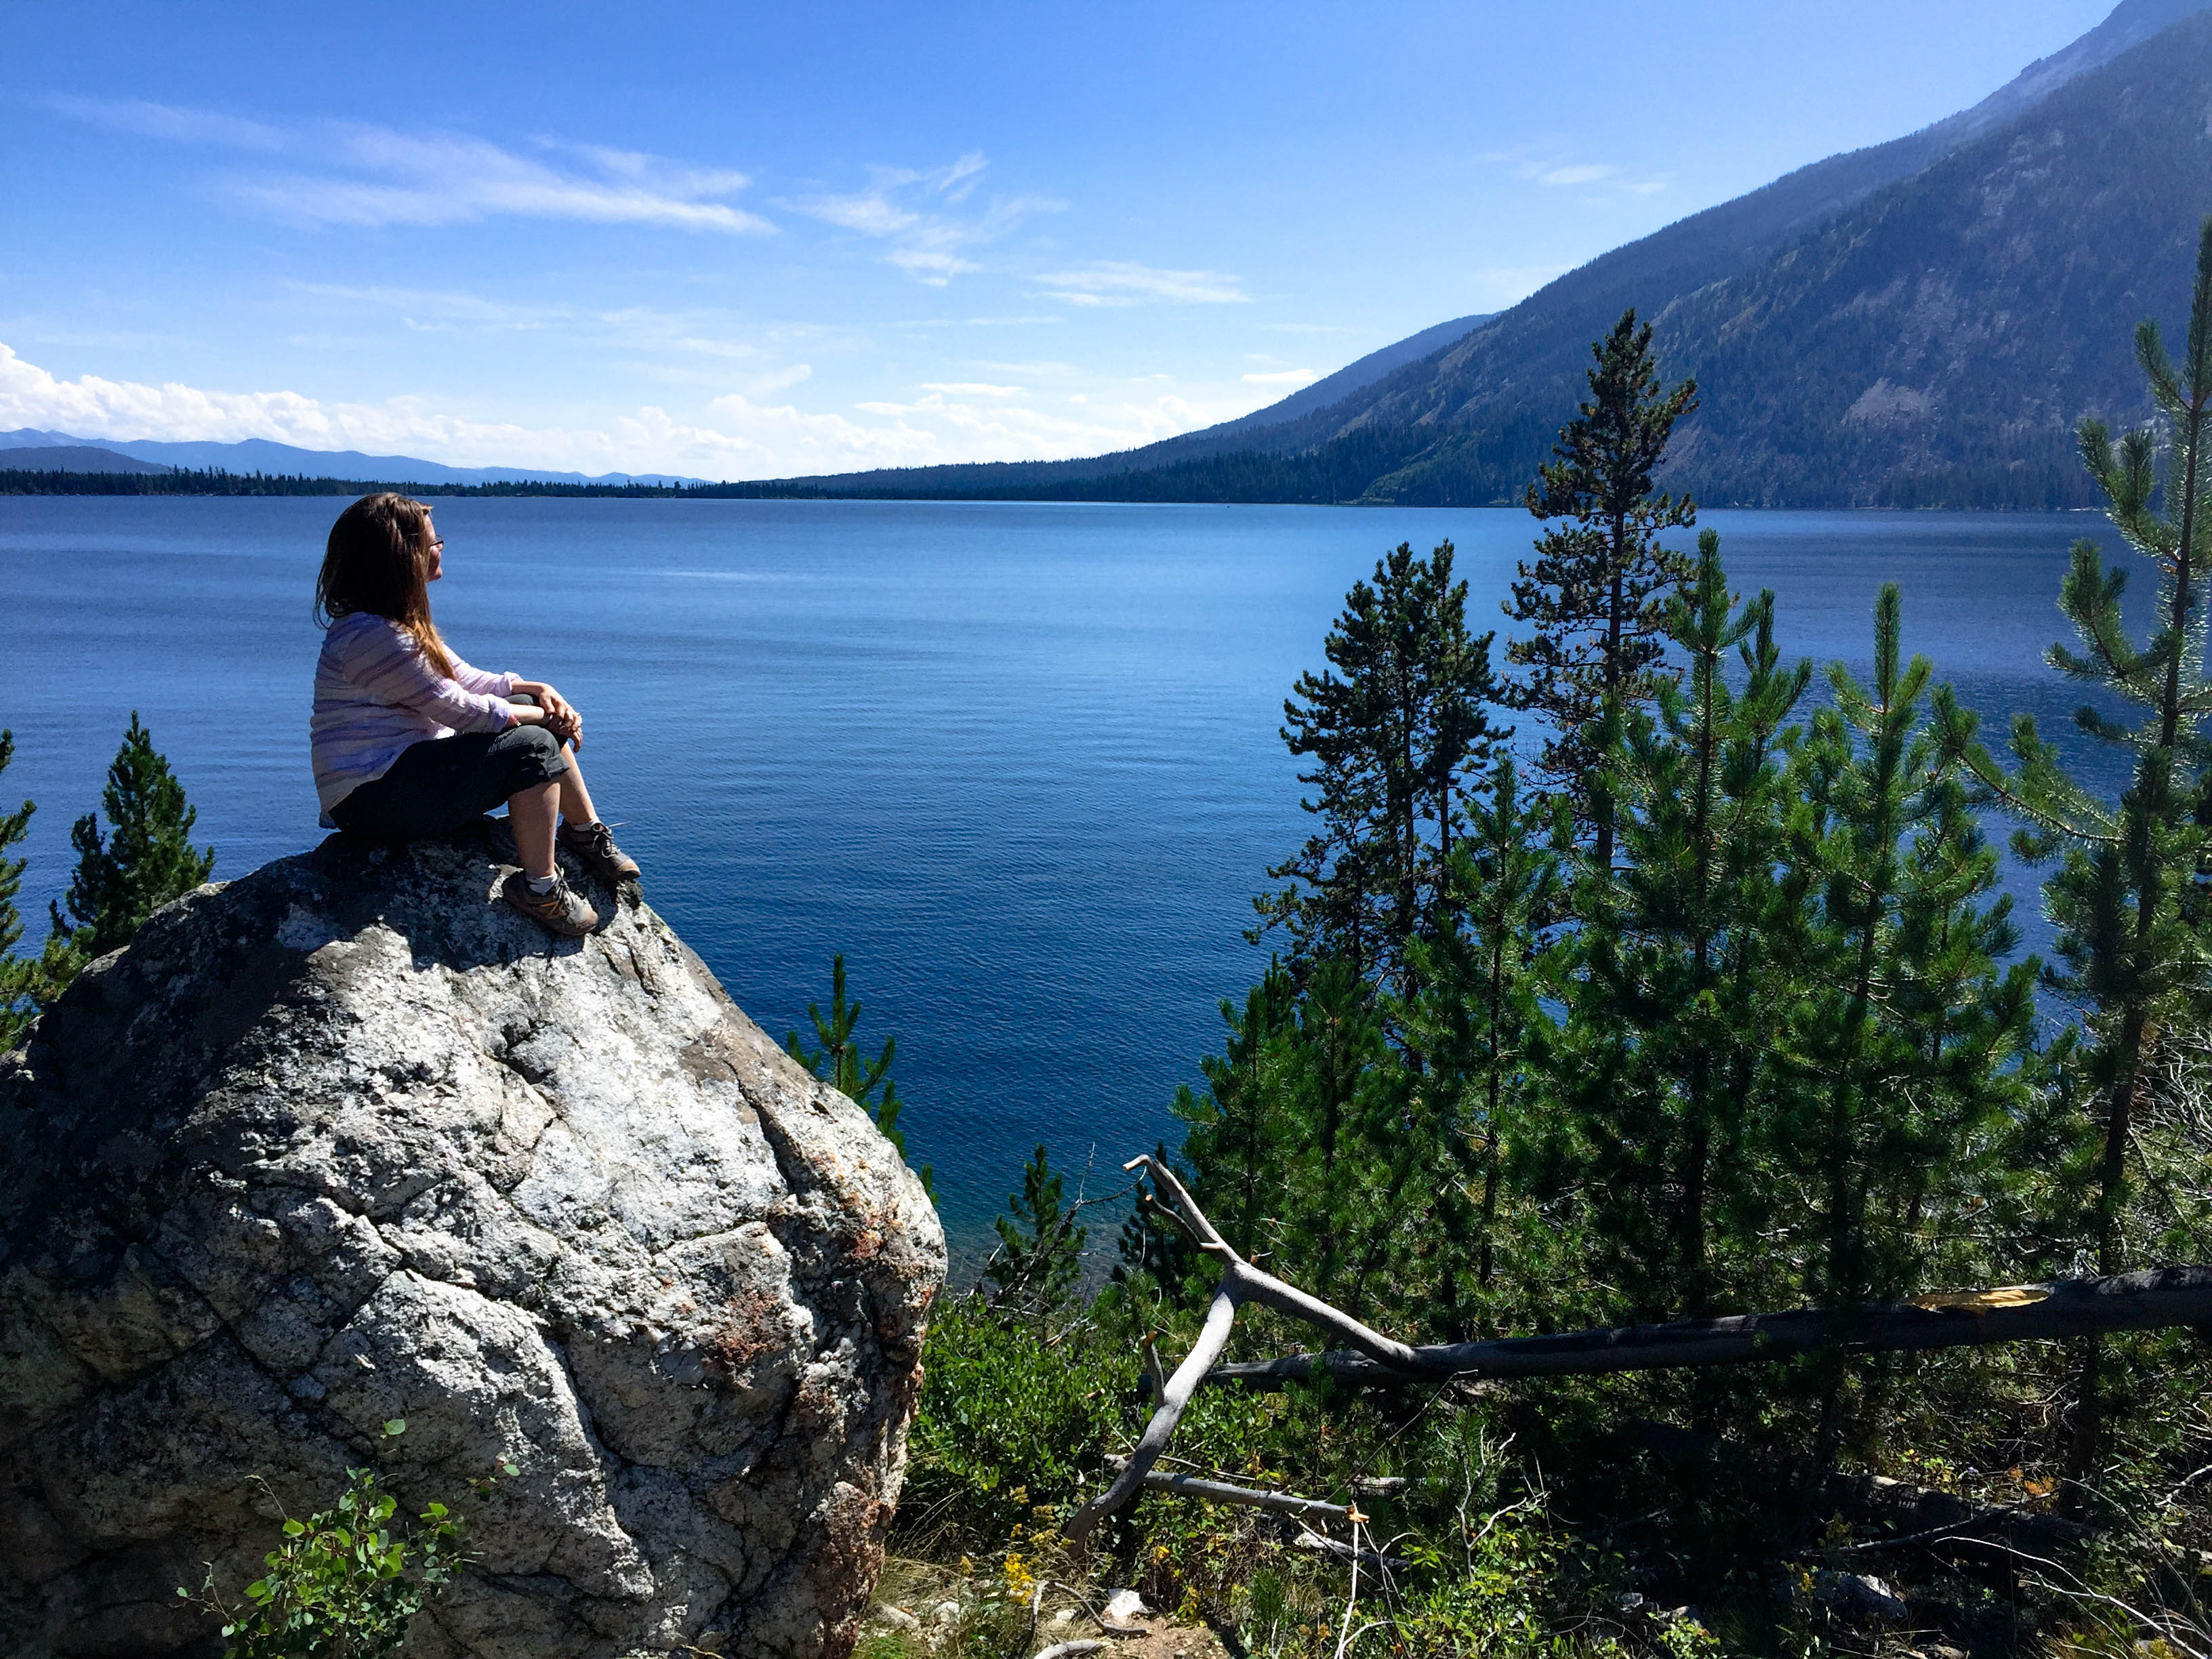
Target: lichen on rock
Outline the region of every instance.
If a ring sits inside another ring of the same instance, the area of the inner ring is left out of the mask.
[[[186,1651],[206,1633],[173,1590],[214,1569],[234,1589],[255,1574],[282,1505],[306,1514],[372,1457],[404,1502],[449,1501],[505,1462],[520,1471],[468,1507],[474,1568],[416,1623],[410,1655],[581,1659],[698,1649],[775,1659],[843,1655],[856,1637],[898,1489],[927,1312],[945,1272],[942,1231],[919,1183],[860,1109],[796,1066],[734,1006],[697,957],[635,896],[593,896],[607,922],[582,941],[557,941],[489,900],[503,870],[489,835],[371,854],[337,840],[165,908],[125,950],[94,964],[0,1069],[0,1651],[30,1658]]]

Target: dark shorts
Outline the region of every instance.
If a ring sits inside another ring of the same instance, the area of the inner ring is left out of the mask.
[[[358,787],[331,809],[331,817],[343,831],[368,840],[394,843],[453,834],[522,790],[557,777],[569,769],[560,741],[543,725],[514,725],[497,732],[470,732],[418,742],[407,748],[382,775]]]

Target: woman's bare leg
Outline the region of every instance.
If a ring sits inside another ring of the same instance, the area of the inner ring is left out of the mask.
[[[580,829],[599,821],[587,789],[581,775],[578,759],[573,750],[568,752],[568,768],[556,781],[559,787],[559,815],[568,825]]]
[[[570,774],[563,774],[562,777],[532,786],[508,797],[509,823],[524,875],[542,881],[555,875],[555,830],[558,810],[566,792],[561,787]]]

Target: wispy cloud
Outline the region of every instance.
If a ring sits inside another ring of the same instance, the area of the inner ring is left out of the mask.
[[[1310,384],[1321,377],[1315,372],[1303,368],[1277,371],[1247,373],[1241,377],[1244,384],[1266,386],[1295,386]]]
[[[927,382],[921,385],[921,390],[945,395],[1006,398],[1023,395],[1026,389],[1019,386],[975,382]]]
[[[1036,214],[1061,210],[1066,204],[1036,195],[989,198],[980,212],[961,212],[976,190],[988,163],[981,152],[970,152],[942,167],[927,171],[883,167],[871,168],[869,186],[863,191],[795,197],[779,205],[865,237],[890,241],[884,261],[929,286],[943,288],[955,276],[983,268],[966,252],[999,239]]]
[[[1097,261],[1085,267],[1037,276],[1051,298],[1080,306],[1123,306],[1146,303],[1244,303],[1249,301],[1235,276],[1208,270],[1163,270],[1127,261]]]
[[[768,396],[807,380],[812,374],[811,366],[802,362],[756,377],[748,384],[747,391],[752,398]]]
[[[694,167],[639,152],[598,146],[543,143],[534,155],[473,136],[436,131],[404,131],[385,125],[320,122],[285,128],[215,112],[136,100],[57,97],[47,106],[72,118],[166,142],[283,159],[288,165],[234,169],[214,182],[229,198],[284,220],[307,224],[438,226],[505,216],[641,225],[737,234],[773,234],[773,223],[727,201],[751,182],[741,171]]]
[[[283,130],[264,123],[219,112],[139,100],[94,98],[58,94],[42,100],[45,106],[70,118],[110,130],[176,143],[210,145],[235,149],[275,151],[286,148],[287,136]]]
[[[1648,174],[1614,164],[1571,160],[1561,156],[1556,149],[1525,145],[1514,149],[1490,152],[1484,160],[1507,167],[1516,179],[1548,188],[1572,188],[1595,185],[1638,195],[1650,195],[1667,188],[1665,177]]]
[[[295,222],[356,225],[444,225],[502,216],[651,225],[686,230],[757,234],[774,233],[771,222],[720,199],[745,187],[746,175],[728,170],[699,170],[637,157],[611,167],[589,152],[583,158],[597,174],[558,167],[481,139],[440,132],[418,136],[376,126],[345,129],[319,168],[287,173],[239,175],[228,182],[233,196]]]

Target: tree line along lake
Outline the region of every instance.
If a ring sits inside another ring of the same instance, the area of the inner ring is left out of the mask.
[[[1349,588],[1389,546],[1455,542],[1474,627],[1510,629],[1497,607],[1537,527],[1521,510],[467,498],[434,502],[449,574],[434,592],[441,630],[467,660],[553,680],[586,714],[585,764],[603,811],[646,867],[644,890],[750,1015],[779,1040],[829,995],[831,954],[845,953],[869,1047],[894,1033],[909,1157],[929,1164],[956,1258],[973,1262],[1036,1143],[1093,1191],[1118,1183],[1121,1161],[1177,1133],[1168,1103],[1221,1040],[1218,1000],[1243,992],[1268,956],[1244,939],[1252,896],[1308,831],[1294,763],[1278,735],[1283,699],[1300,671],[1323,666],[1322,642]],[[37,800],[21,903],[33,935],[69,876],[70,821],[95,806],[105,769],[134,708],[175,766],[224,879],[318,841],[306,729],[318,631],[308,612],[333,498],[0,498],[0,578],[10,630],[0,662],[0,719],[18,745],[0,794]],[[2066,629],[2054,605],[2071,542],[2086,534],[2127,560],[2101,515],[1707,512],[1736,590],[1775,589],[1784,653],[1868,669],[1876,589],[1902,585],[1905,649],[1928,653],[1998,747],[2014,710],[2032,712],[2072,758],[2086,755],[2070,718],[2082,697],[2042,660]],[[2048,942],[2033,874],[2007,869],[2027,950]]]

